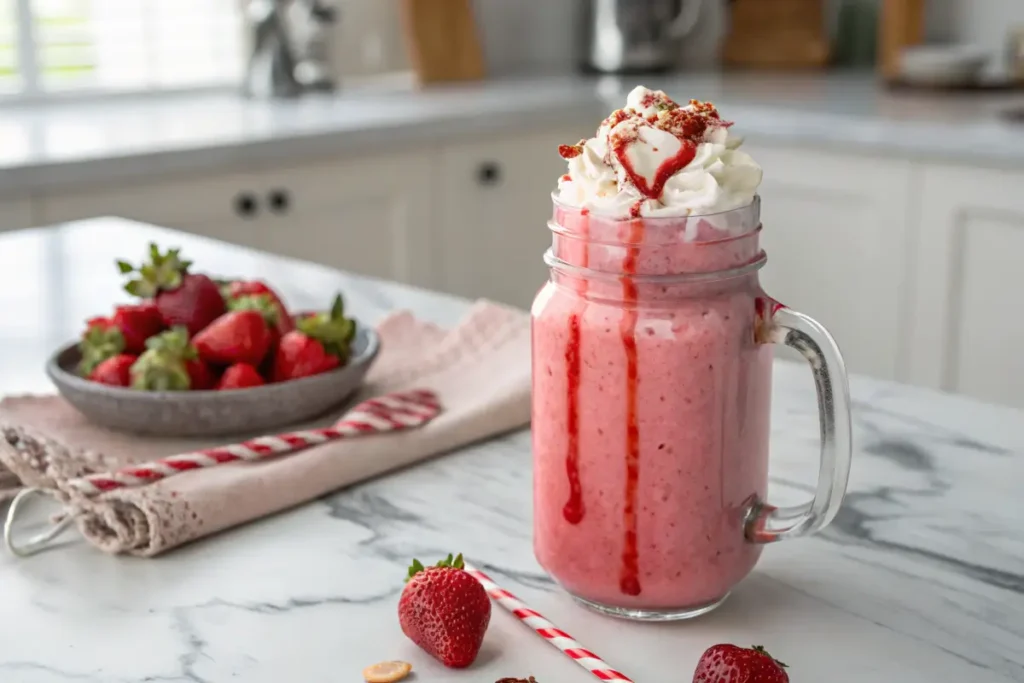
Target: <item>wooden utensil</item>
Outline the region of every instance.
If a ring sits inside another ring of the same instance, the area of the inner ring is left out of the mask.
[[[896,81],[900,75],[900,61],[903,50],[907,47],[919,44],[924,41],[926,0],[883,0],[879,24],[879,48],[878,63],[880,72],[886,81]]]
[[[471,0],[402,0],[401,14],[410,61],[421,84],[482,79],[485,74],[483,55],[472,6]]]
[[[723,61],[727,66],[750,68],[820,68],[827,64],[830,54],[822,0],[735,0],[732,5],[731,27],[723,48]]]

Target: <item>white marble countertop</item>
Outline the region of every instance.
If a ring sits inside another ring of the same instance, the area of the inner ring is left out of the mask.
[[[402,637],[394,611],[409,557],[429,558],[460,549],[512,591],[639,683],[686,682],[701,651],[715,642],[760,643],[789,664],[794,683],[930,683],[937,681],[1024,682],[1024,511],[1019,503],[1024,471],[1024,413],[950,396],[854,377],[856,452],[848,501],[834,525],[820,536],[768,547],[760,565],[719,612],[686,624],[633,625],[590,614],[557,590],[536,564],[531,551],[530,457],[527,432],[515,433],[343,491],[297,509],[153,559],[107,557],[68,533],[62,546],[23,561],[0,554],[0,680],[5,683],[274,682],[333,683],[358,680],[361,667],[384,658],[403,658],[415,663],[417,682],[488,683],[504,676],[535,675],[540,683],[584,683],[590,676],[497,608],[480,658],[471,670],[446,671]],[[270,274],[294,306],[314,306],[340,286],[355,314],[370,320],[402,306],[445,325],[456,321],[467,302],[127,222],[102,220],[0,237],[0,390],[4,393],[47,390],[41,366],[48,349],[74,334],[84,316],[103,312],[117,293],[113,257],[141,251],[148,239],[180,244],[199,267],[241,275]],[[815,482],[817,429],[811,380],[806,368],[779,361],[775,378],[770,497],[784,503],[805,498]]]
[[[676,97],[714,100],[752,141],[840,148],[870,153],[1024,168],[1024,123],[1011,123],[998,116],[1002,110],[1024,106],[1024,94],[956,95],[893,93],[882,88],[871,76],[842,73],[826,75],[682,75],[623,79],[560,76],[494,81],[417,91],[396,85],[342,91],[337,95],[271,102],[247,101],[233,92],[8,106],[0,110],[0,195],[202,169],[234,169],[312,155],[347,154],[412,145],[425,145],[519,127],[539,127],[579,120],[583,131],[624,101],[625,93],[638,82],[664,89]]]

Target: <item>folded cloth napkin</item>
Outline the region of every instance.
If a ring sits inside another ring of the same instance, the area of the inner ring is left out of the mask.
[[[64,503],[89,541],[106,552],[153,556],[187,542],[299,504],[345,486],[529,423],[529,319],[522,311],[482,301],[451,331],[418,320],[408,313],[392,314],[378,326],[383,348],[357,400],[404,389],[431,389],[439,396],[444,412],[422,428],[323,444],[294,454],[259,462],[239,463],[186,472],[142,487],[110,491],[88,499],[66,485],[69,480],[91,473],[108,472],[123,466],[222,444],[207,440],[152,438],[114,432],[90,423],[58,396],[12,397],[0,402],[0,500],[11,497],[23,486],[46,488]],[[339,414],[318,424],[331,424]]]

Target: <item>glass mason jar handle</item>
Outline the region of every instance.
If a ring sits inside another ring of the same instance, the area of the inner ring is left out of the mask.
[[[755,502],[748,514],[745,526],[746,537],[751,542],[766,543],[813,534],[828,525],[838,512],[846,492],[852,457],[852,444],[849,385],[844,362],[838,347],[826,329],[812,318],[784,307],[768,299],[758,301],[770,307],[759,319],[762,323],[757,330],[757,340],[763,343],[782,344],[798,350],[810,363],[817,393],[821,438],[820,467],[816,492],[812,501],[801,505],[779,508],[760,501]]]

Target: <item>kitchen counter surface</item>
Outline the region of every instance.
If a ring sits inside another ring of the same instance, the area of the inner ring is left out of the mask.
[[[854,377],[856,452],[849,497],[835,524],[819,536],[768,547],[758,567],[719,611],[688,624],[632,625],[591,614],[571,602],[537,567],[531,549],[529,433],[515,433],[325,497],[319,501],[151,560],[106,556],[68,533],[59,547],[25,560],[0,554],[0,678],[4,683],[275,682],[331,683],[358,680],[361,667],[384,658],[413,661],[417,682],[488,683],[504,676],[536,675],[539,683],[581,683],[593,679],[497,607],[480,658],[472,670],[447,672],[402,637],[394,612],[406,562],[461,550],[505,586],[639,683],[686,682],[701,651],[715,642],[760,643],[789,664],[793,681],[903,683],[1024,681],[1024,517],[1018,495],[1024,476],[1024,413],[936,393]],[[467,307],[466,301],[336,273],[324,268],[128,222],[103,220],[0,236],[0,261],[17,246],[18,260],[0,264],[0,393],[47,390],[41,366],[47,350],[74,334],[84,316],[103,313],[118,291],[112,258],[142,251],[149,239],[179,244],[199,268],[239,275],[269,274],[295,307],[321,306],[337,287],[345,291],[353,314],[371,321],[396,308],[408,308],[441,324],[452,325]],[[788,504],[811,496],[817,459],[816,411],[809,370],[780,360],[775,376],[770,499]]]
[[[1024,168],[1024,123],[1012,123],[1000,117],[1002,110],[1024,107],[1024,94],[921,95],[888,92],[869,75],[845,74],[799,76],[716,74],[628,78],[555,77],[502,80],[417,91],[394,85],[344,91],[334,96],[311,96],[296,101],[250,102],[233,93],[214,93],[8,106],[0,110],[0,194],[11,194],[168,173],[269,164],[312,155],[350,154],[478,136],[518,127],[540,127],[578,121],[583,136],[612,109],[622,105],[626,93],[636,82],[664,89],[675,97],[709,99],[717,103],[752,141],[850,149],[861,152]]]

